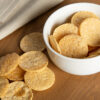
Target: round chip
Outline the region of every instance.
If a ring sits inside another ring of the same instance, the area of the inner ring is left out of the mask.
[[[0,76],[6,76],[7,75],[15,69],[18,65],[19,59],[19,55],[15,53],[10,53],[12,54],[9,54],[0,58]]]
[[[62,54],[65,56],[66,56],[74,58],[82,58],[86,56],[87,56],[88,51],[88,47],[86,42],[84,42],[84,41],[80,36],[76,35],[71,34],[73,35],[68,35],[64,37],[59,41],[59,45],[61,49]]]
[[[32,90],[27,87],[24,83],[25,82],[19,81],[14,82],[10,83],[8,90],[6,94],[1,100],[32,100],[33,96]]]
[[[88,54],[90,55],[87,57],[94,57],[100,55],[100,48],[96,50]]]
[[[0,98],[4,97],[7,91],[9,86],[9,82],[6,78],[2,77],[0,77]]]
[[[59,53],[61,53],[61,51],[59,46],[54,36],[52,35],[49,36],[50,43],[52,48]]]
[[[47,67],[48,63],[48,59],[45,54],[40,51],[29,51],[31,52],[24,53],[20,58],[19,65],[23,70],[28,71],[41,71],[46,68],[44,67]]]
[[[88,18],[86,19],[81,23],[80,28],[80,35],[82,36],[89,46],[100,46],[100,20],[95,18]]]
[[[76,13],[72,16],[71,20],[71,24],[72,23],[77,26],[79,26],[84,19],[93,17],[94,18],[98,18],[94,13],[86,11],[81,11]]]
[[[44,42],[42,33],[36,32],[32,33],[31,33],[23,37],[20,43],[20,47],[24,52],[33,51],[43,51],[45,48],[45,43]]]
[[[25,71],[23,71],[18,65],[11,73],[6,76],[9,80],[17,81],[25,79],[24,78]]]
[[[46,69],[40,72],[26,72],[25,77],[24,75],[25,82],[28,86],[29,87],[34,90],[38,91],[42,91],[48,89],[49,88],[54,84],[55,80],[55,75],[53,71],[48,68],[46,68]]]
[[[53,36],[56,38],[57,42],[66,35],[71,34],[78,34],[78,29],[75,25],[70,23],[66,23],[66,24],[61,25],[56,28],[53,33]]]

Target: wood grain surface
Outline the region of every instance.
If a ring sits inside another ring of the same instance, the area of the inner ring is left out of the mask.
[[[100,73],[94,74],[95,75],[85,76],[77,76],[71,75],[62,71],[55,66],[55,65],[51,63],[51,69],[55,72],[56,76],[56,81],[53,87],[49,89],[42,92],[37,92],[33,91],[34,93],[34,100],[100,100]],[[50,14],[51,14],[57,9],[65,5],[78,2],[90,2],[100,4],[100,0],[65,0],[63,3],[53,8],[47,12],[43,14],[34,20],[33,20],[24,26],[19,29],[9,36],[0,41],[0,56],[7,54],[7,53],[16,52],[20,54],[24,53],[21,51],[19,47],[19,43],[21,39],[25,34],[29,34],[31,32],[37,31],[42,32],[44,24]]]

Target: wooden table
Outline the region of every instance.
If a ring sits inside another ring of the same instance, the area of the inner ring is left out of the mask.
[[[56,66],[51,63],[51,69],[55,72],[56,76],[56,82],[53,87],[45,91],[41,92],[34,92],[34,100],[100,100],[100,73],[98,73],[93,75],[87,76],[77,76],[71,75],[62,71],[56,67]],[[66,0],[61,4],[59,5],[45,13],[34,20],[33,20],[21,28],[16,31],[12,34],[4,39],[0,41],[0,56],[7,54],[7,53],[16,52],[20,54],[24,53],[21,51],[19,47],[19,43],[21,39],[24,35],[29,33],[32,32],[37,31],[42,32],[44,24],[49,15],[52,13],[57,9],[63,6],[71,3],[80,2],[90,2],[100,4],[100,0]]]

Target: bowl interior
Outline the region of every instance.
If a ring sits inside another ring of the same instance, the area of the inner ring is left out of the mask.
[[[44,38],[44,40],[48,48],[52,49],[49,44],[48,40],[48,36],[53,32],[54,28],[61,24],[66,23],[68,18],[73,14],[76,12],[81,11],[90,11],[97,15],[99,18],[100,16],[100,5],[89,3],[77,3],[73,4],[67,5],[59,9],[52,14],[48,19],[45,24],[43,32]]]

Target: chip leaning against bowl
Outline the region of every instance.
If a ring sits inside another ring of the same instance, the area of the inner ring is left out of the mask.
[[[80,11],[78,12],[77,12],[72,16],[71,21],[70,23],[65,23],[55,28],[53,32],[49,37],[49,41],[52,48],[57,52],[65,56],[75,58],[84,58],[88,57],[89,53],[94,52],[95,52],[95,50],[99,48],[100,44],[100,21],[99,17],[94,14],[94,13],[87,11]]]

